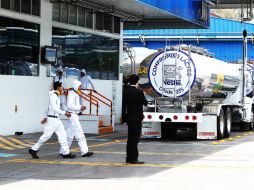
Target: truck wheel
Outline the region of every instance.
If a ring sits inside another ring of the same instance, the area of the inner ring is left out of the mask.
[[[224,137],[226,138],[230,137],[232,122],[232,115],[231,108],[227,108],[225,114],[225,118],[226,122],[225,122],[226,124],[224,133]]]
[[[225,116],[224,111],[221,107],[220,112],[220,113],[217,119],[217,139],[219,140],[223,138],[225,129]]]

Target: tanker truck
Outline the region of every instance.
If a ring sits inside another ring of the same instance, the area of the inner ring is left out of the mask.
[[[209,54],[195,47],[181,45],[169,48],[152,54],[142,61],[139,68],[140,84],[140,88],[144,91],[149,103],[144,112],[144,119],[142,125],[142,137],[171,137],[175,135],[178,130],[194,130],[197,139],[217,139],[228,138],[231,133],[231,129],[233,124],[241,127],[242,129],[249,130],[253,130],[253,124],[252,83],[252,77],[253,65],[247,64],[246,57],[246,49],[243,51],[244,55],[242,64],[230,64],[214,58]]]

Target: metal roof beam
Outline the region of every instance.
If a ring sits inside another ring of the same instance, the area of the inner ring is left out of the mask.
[[[128,21],[135,22],[140,21],[143,19],[139,16],[138,16],[130,14],[114,9],[114,7],[109,8],[109,7],[104,6],[93,3],[83,0],[50,0],[51,3],[67,3],[75,5],[86,8],[91,9],[96,12],[96,11],[106,13],[108,13],[114,16],[119,17],[123,19],[123,21]]]

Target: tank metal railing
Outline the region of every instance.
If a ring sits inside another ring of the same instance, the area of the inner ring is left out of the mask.
[[[83,97],[84,96],[89,103],[90,101],[90,115],[92,112],[92,107],[93,101],[97,102],[97,109],[96,111],[98,116],[98,110],[99,106],[98,102],[100,102],[104,104],[105,105],[110,108],[110,123],[112,127],[113,120],[112,122],[113,116],[113,104],[112,100],[111,100],[100,93],[94,90],[90,89],[81,89],[81,93]],[[85,93],[84,91],[88,91],[90,93]]]
[[[178,108],[180,107],[182,114],[184,111],[184,107],[183,100],[182,98],[174,97],[176,98],[164,97],[159,97],[155,99],[155,111],[156,113],[159,107],[160,107],[164,108],[162,107],[168,108],[166,107],[171,108]]]

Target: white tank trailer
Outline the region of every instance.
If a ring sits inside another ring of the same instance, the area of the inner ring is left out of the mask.
[[[216,139],[229,138],[231,131],[231,126],[235,124],[245,130],[253,130],[252,98],[252,76],[253,66],[246,63],[246,59],[243,59],[246,64],[232,64],[224,62],[206,55],[201,55],[196,52],[192,52],[192,48],[187,46],[179,46],[172,49],[155,53],[149,56],[141,62],[139,72],[140,78],[140,86],[144,91],[149,101],[149,105],[144,112],[144,116],[142,133],[143,137],[170,137],[175,136],[178,130],[195,130],[198,139]]]

